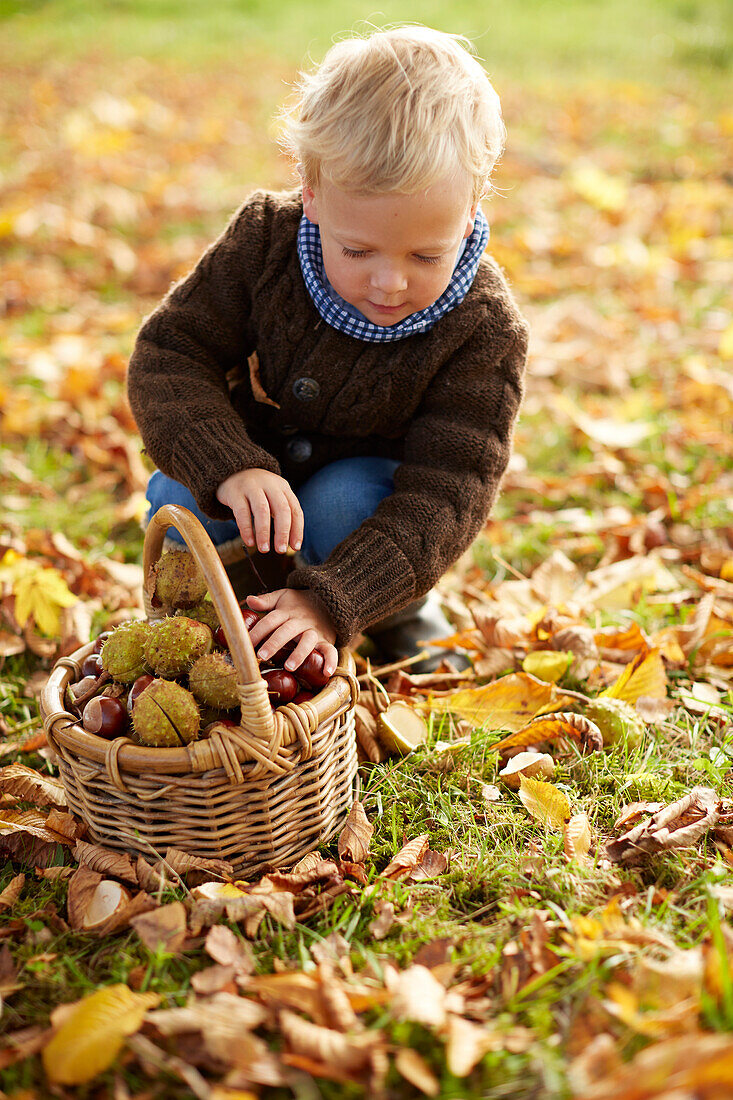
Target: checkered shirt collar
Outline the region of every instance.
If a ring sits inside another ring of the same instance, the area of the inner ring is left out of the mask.
[[[319,228],[303,214],[298,231],[297,248],[302,274],[309,293],[321,317],[331,326],[344,334],[369,342],[392,342],[414,334],[428,332],[440,318],[461,303],[470,288],[489,237],[489,225],[480,208],[475,218],[473,231],[467,240],[466,248],[453,273],[450,284],[439,298],[428,307],[411,315],[393,326],[378,326],[362,315],[358,317],[351,315],[330,296],[324,284],[322,251]]]

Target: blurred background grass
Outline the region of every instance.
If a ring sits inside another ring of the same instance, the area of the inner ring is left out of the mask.
[[[596,78],[661,81],[674,71],[721,90],[733,56],[733,4],[728,0],[569,0],[507,0],[503,3],[471,0],[402,0],[373,8],[358,0],[278,0],[207,0],[0,0],[3,35],[16,61],[69,61],[81,55],[104,53],[119,59],[137,55],[152,59],[176,60],[193,67],[254,57],[262,51],[279,54],[286,64],[300,65],[308,55],[319,58],[334,36],[365,24],[383,25],[395,21],[416,21],[469,36],[491,73],[526,80]],[[257,80],[256,69],[241,74],[249,80]]]

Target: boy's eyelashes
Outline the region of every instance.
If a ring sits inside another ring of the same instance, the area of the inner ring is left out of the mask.
[[[342,255],[351,258],[363,258],[369,254],[368,250],[354,250],[342,245]],[[415,259],[423,263],[431,264],[435,264],[439,263],[442,257],[438,256],[426,256],[415,254]]]

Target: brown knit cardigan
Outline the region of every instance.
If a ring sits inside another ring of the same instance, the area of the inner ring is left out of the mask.
[[[399,461],[393,493],[319,565],[294,569],[288,580],[290,587],[311,589],[324,602],[336,626],[339,644],[425,593],[472,542],[487,517],[509,458],[513,425],[520,405],[528,331],[497,264],[485,255],[467,297],[428,331],[386,344],[364,342],[337,331],[321,319],[305,287],[296,250],[296,235],[303,208],[299,194],[256,192],[243,205],[187,278],[176,284],[140,329],[129,367],[129,400],[148,454],[164,473],[187,486],[206,515],[226,520],[232,513],[216,499],[217,486],[229,475],[255,466],[283,475],[295,490],[313,473],[334,460],[357,455],[387,456]],[[272,404],[255,395],[247,358],[257,352],[261,383]]]

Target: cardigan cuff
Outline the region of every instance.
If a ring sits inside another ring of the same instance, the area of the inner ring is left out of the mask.
[[[231,424],[214,421],[206,421],[190,425],[181,446],[176,445],[173,452],[173,471],[171,475],[189,488],[202,512],[214,519],[232,519],[232,511],[217,499],[216,492],[220,484],[230,476],[244,469],[261,468],[280,475],[280,466],[274,456],[251,441],[241,423]]]
[[[355,634],[405,606],[415,598],[416,580],[411,564],[394,542],[381,532],[369,527],[362,527],[334,549],[325,563],[297,568],[290,573],[287,581],[288,587],[299,589],[307,588],[320,598],[330,614],[337,631],[337,646],[347,646]]]

